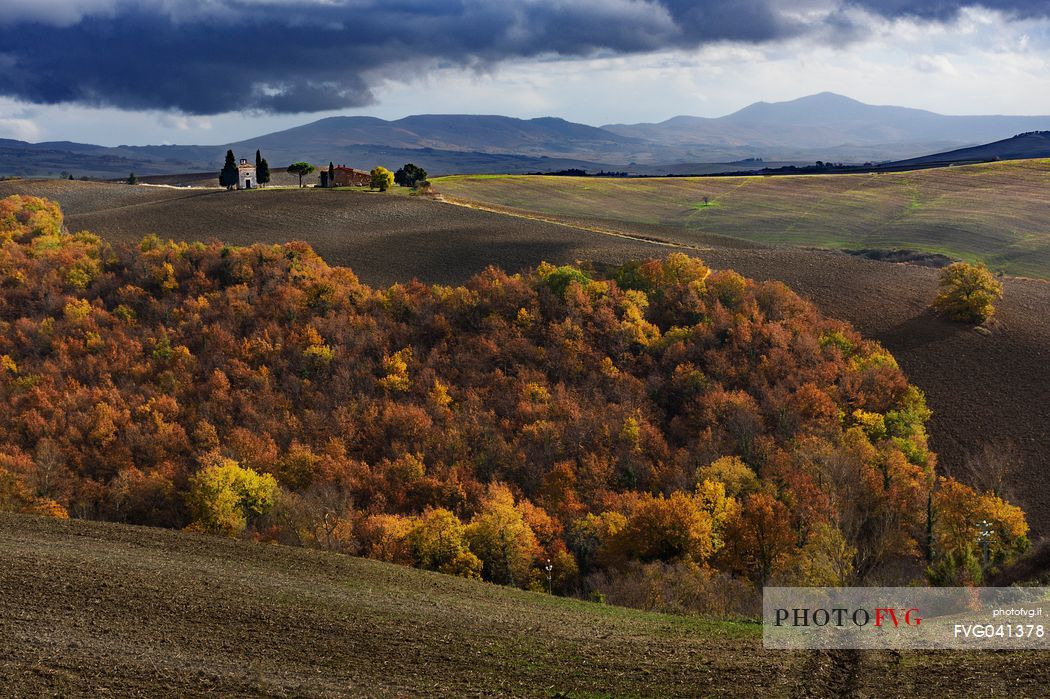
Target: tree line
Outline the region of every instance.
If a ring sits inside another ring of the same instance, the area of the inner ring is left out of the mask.
[[[370,171],[370,188],[385,192],[394,184],[415,189],[429,188],[426,170],[411,163],[407,163],[394,173],[380,165]],[[235,156],[232,150],[227,150],[224,165],[219,175],[219,184],[229,190],[238,185],[239,173]],[[262,157],[261,151],[257,149],[255,165],[257,185],[264,185],[271,182],[271,175],[269,165],[266,159]],[[287,173],[299,176],[299,188],[303,187],[303,178],[315,172],[315,166],[305,161],[293,163],[287,167]],[[327,171],[322,170],[323,181],[335,182],[335,165],[330,162]],[[127,180],[127,184],[137,184],[137,179],[132,172]]]

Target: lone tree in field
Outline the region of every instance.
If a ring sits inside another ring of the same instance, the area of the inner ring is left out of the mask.
[[[136,175],[132,171],[127,179],[127,184],[131,185],[135,185],[138,181]]]
[[[933,305],[936,310],[952,320],[963,322],[982,323],[995,313],[994,303],[1003,296],[1003,288],[1001,284],[983,264],[972,264],[960,262],[944,268],[941,273],[939,286],[940,292]]]
[[[303,177],[315,171],[314,165],[304,162],[298,162],[291,165],[287,168],[287,172],[299,175],[299,185],[301,189],[303,186]]]
[[[405,187],[414,187],[420,182],[427,180],[427,174],[425,170],[408,162],[394,174],[394,182],[400,186]]]
[[[370,171],[371,178],[370,185],[371,189],[377,189],[382,192],[387,190],[394,184],[394,174],[383,166],[378,166]]]
[[[225,187],[229,191],[237,184],[239,175],[234,155],[232,150],[228,150],[226,156],[224,165],[220,173],[219,178],[220,185]]]
[[[261,157],[261,151],[257,149],[256,156],[256,180],[259,185],[263,185],[269,183],[271,180],[271,176],[267,160]]]

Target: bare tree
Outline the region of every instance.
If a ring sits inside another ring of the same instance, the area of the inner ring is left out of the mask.
[[[944,469],[954,478],[982,492],[990,492],[999,497],[1010,500],[1016,499],[1011,491],[1012,482],[1022,458],[1015,444],[1009,442],[1001,444],[985,443],[981,448],[967,454],[959,464]]]
[[[38,496],[59,501],[65,500],[70,491],[71,481],[63,452],[51,438],[43,438],[37,444],[33,457],[36,467],[35,473],[31,483]]]

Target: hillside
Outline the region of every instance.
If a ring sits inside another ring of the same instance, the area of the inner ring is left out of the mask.
[[[509,589],[321,551],[253,544],[154,529],[0,514],[0,547],[4,552],[0,583],[0,687],[6,695],[211,695],[238,696],[638,696],[740,696],[741,692],[771,696],[943,696],[1035,695],[1050,678],[1040,656],[1033,653],[838,654],[762,652],[758,627],[647,613]]]
[[[981,259],[994,269],[1017,275],[1050,278],[1050,160],[1027,160],[908,172],[835,175],[616,180],[567,178],[444,178],[435,182],[440,193],[484,204],[510,207],[569,220],[589,220],[617,229],[642,229],[688,242],[704,235],[727,236],[758,243],[844,249],[881,249],[908,248],[972,260]]]
[[[759,639],[754,625],[715,624],[545,596],[321,551],[251,544],[161,530],[84,522],[64,522],[0,514],[0,546],[5,552],[0,581],[0,684],[6,695],[74,694],[213,695],[319,696],[490,695],[546,696],[569,691],[573,696],[687,694],[700,684],[727,693],[740,673],[747,673],[755,687],[784,692],[794,683],[778,671],[785,656],[753,657]]]
[[[886,351],[839,320],[826,318],[782,284],[758,283],[681,253],[608,268],[542,264],[513,276],[491,267],[456,288],[407,283],[376,290],[360,283],[349,268],[330,267],[304,243],[233,248],[221,243],[165,243],[152,236],[133,246],[112,246],[95,235],[64,233],[59,207],[43,198],[0,199],[6,278],[0,302],[0,397],[0,508],[18,512],[50,512],[231,535],[254,531],[262,540],[326,547],[527,589],[541,588],[543,560],[552,562],[551,590],[618,593],[636,576],[694,575],[683,587],[731,593],[730,609],[747,614],[755,585],[842,582],[921,578],[928,563],[952,574],[977,532],[969,521],[952,524],[963,501],[996,527],[988,552],[998,566],[1027,547],[1025,514],[1010,503],[938,474],[928,442],[926,400]],[[841,542],[842,574],[817,571],[825,540]],[[809,506],[794,517],[788,507],[805,499]],[[882,467],[885,479],[864,478]],[[931,559],[919,558],[928,539]]]
[[[290,149],[311,154],[346,146],[379,145],[391,148],[426,148],[439,150],[536,156],[569,156],[581,159],[593,159],[615,151],[640,146],[637,139],[618,135],[605,130],[552,117],[525,120],[493,115],[418,115],[390,121],[369,117],[330,117],[301,126],[233,144],[234,148],[262,148],[274,152],[278,161],[284,153],[291,157]]]
[[[233,148],[238,157],[252,158],[260,143],[255,141],[221,146],[125,146],[114,148],[88,146],[65,151],[61,144],[32,144],[19,141],[0,140],[0,175],[24,177],[59,177],[61,173],[72,173],[77,180],[83,177],[103,179],[125,178],[131,171],[141,176],[201,173],[217,176],[227,148]],[[574,158],[443,150],[428,148],[403,148],[378,145],[306,146],[292,143],[263,151],[274,168],[304,159],[322,165],[332,161],[366,169],[382,164],[393,170],[406,162],[412,162],[435,174],[462,173],[519,173],[556,171],[571,168],[595,170],[612,168],[608,165]],[[727,164],[709,171],[740,169]]]
[[[64,181],[0,181],[0,198],[18,192],[48,197],[60,203],[72,230],[93,230],[113,240],[133,241],[150,231],[175,240],[204,240],[215,238],[237,245],[298,239],[311,241],[331,263],[359,265],[369,283],[386,285],[416,276],[429,281],[462,281],[492,263],[513,271],[548,258],[557,260],[592,259],[612,263],[645,256],[652,246],[624,238],[612,240],[592,235],[581,238],[575,230],[563,226],[512,219],[496,214],[442,205],[416,197],[316,190],[257,190],[250,192],[208,191]]]
[[[977,146],[923,156],[893,163],[892,166],[905,166],[929,164],[964,163],[978,161],[1013,160],[1042,158],[1050,158],[1050,131],[1037,131],[1022,133],[1012,137]]]
[[[930,425],[931,444],[943,468],[958,472],[966,456],[988,448],[1018,454],[1010,482],[1013,497],[1025,510],[1036,534],[1050,533],[1050,487],[1045,478],[1050,465],[1050,434],[1043,428],[1050,419],[1044,388],[1050,381],[1050,285],[1037,281],[1007,278],[1005,297],[989,338],[931,316],[927,309],[936,292],[936,270],[909,265],[886,264],[835,253],[785,248],[767,248],[748,242],[665,226],[587,219],[564,225],[405,197],[387,197],[356,192],[284,191],[242,193],[196,192],[91,183],[85,182],[0,182],[0,197],[23,192],[49,197],[62,203],[71,229],[91,229],[117,241],[139,241],[144,230],[182,241],[214,237],[235,244],[305,239],[331,264],[350,265],[363,282],[381,286],[415,277],[430,283],[459,284],[492,263],[512,272],[546,260],[560,265],[580,259],[616,264],[679,250],[703,257],[711,266],[734,269],[754,279],[780,279],[811,300],[828,316],[850,321],[866,336],[876,338],[892,352],[911,381],[923,389],[934,412]],[[500,183],[521,198],[524,183],[544,183],[538,178],[472,181],[472,193],[492,193]],[[558,178],[554,183],[565,187],[535,190],[563,196],[568,187],[633,183]],[[661,246],[644,241],[646,235],[679,242]],[[610,197],[598,200],[614,212],[621,203]],[[585,203],[582,192],[568,200],[578,206]],[[779,178],[777,182],[812,181],[816,178]],[[696,185],[685,180],[671,180],[669,186]]]

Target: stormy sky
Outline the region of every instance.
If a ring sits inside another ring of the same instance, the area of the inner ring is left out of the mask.
[[[415,113],[498,113],[524,117],[553,115],[592,124],[662,120],[681,113],[716,117],[758,100],[782,100],[830,89],[867,102],[922,107],[946,113],[1050,113],[1050,1],[991,0],[567,0],[0,0],[0,137],[28,140],[75,140],[102,143],[221,143],[335,114],[369,114],[391,119]]]

